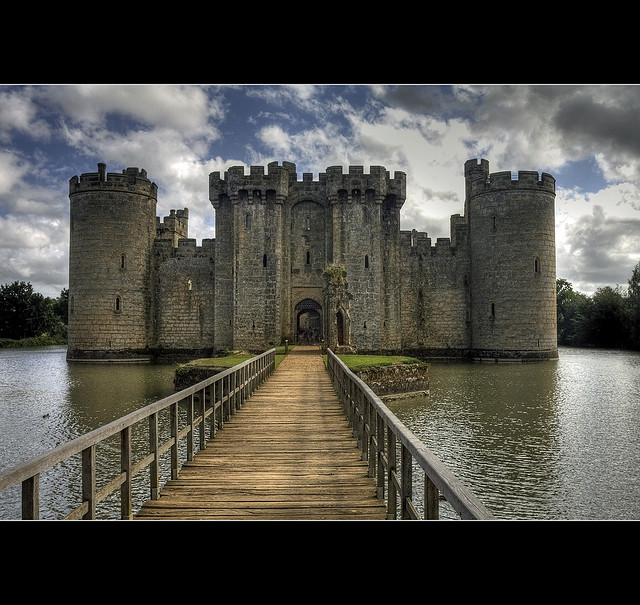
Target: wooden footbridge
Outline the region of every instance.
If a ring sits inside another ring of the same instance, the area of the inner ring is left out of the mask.
[[[0,491],[22,484],[22,519],[39,519],[40,473],[71,458],[80,458],[81,503],[62,518],[69,519],[95,519],[98,506],[108,497],[119,493],[121,519],[154,520],[333,520],[438,519],[442,498],[463,519],[494,519],[491,513],[384,405],[369,387],[352,373],[329,349],[325,361],[318,348],[295,346],[275,370],[275,348],[271,350],[1,473]],[[110,440],[119,442],[119,462],[107,477],[106,465],[97,461],[98,446]],[[148,500],[133,514],[132,485],[138,476],[148,477]],[[139,460],[133,460],[131,442],[143,430],[150,452]]]
[[[218,519],[267,520],[352,519],[383,520],[386,516],[386,501],[376,498],[376,479],[368,476],[368,463],[364,461],[317,347],[296,346],[284,359],[274,373],[231,418],[219,435],[182,467],[179,478],[168,482],[163,488],[159,499],[148,501],[136,515],[136,519]]]

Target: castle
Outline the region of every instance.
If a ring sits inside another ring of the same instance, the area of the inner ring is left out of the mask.
[[[521,170],[515,180],[509,172],[490,173],[487,159],[466,161],[464,214],[450,216],[450,238],[437,238],[435,245],[425,232],[400,230],[400,211],[406,199],[406,173],[397,171],[392,176],[382,166],[372,166],[367,174],[362,166],[330,167],[315,180],[305,172],[299,181],[295,164],[287,162],[250,167],[248,175],[240,165],[209,174],[209,197],[215,211],[216,239],[203,239],[200,246],[188,236],[189,209],[172,210],[163,220],[156,216],[157,186],[139,168],[127,168],[121,173],[107,173],[105,164],[98,164],[98,172],[72,177],[69,184],[70,218],[68,360],[153,360],[167,355],[198,356],[229,350],[262,351],[282,343],[317,342],[335,349],[365,353],[401,353],[423,357],[452,357],[526,360],[556,358],[555,179],[547,174]]]

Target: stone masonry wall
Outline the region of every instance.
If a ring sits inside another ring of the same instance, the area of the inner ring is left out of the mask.
[[[69,358],[89,356],[127,356],[136,351],[144,351],[152,345],[151,315],[153,308],[151,264],[151,250],[155,236],[156,214],[156,186],[146,178],[146,172],[131,167],[120,174],[107,174],[104,165],[100,165],[98,173],[83,174],[70,180],[69,319],[69,333],[68,354]]]
[[[439,238],[434,247],[426,234],[415,232],[402,232],[402,264],[404,268],[402,276],[403,336],[403,349],[408,350],[425,350],[443,353],[455,349],[469,349],[469,319],[468,315],[469,293],[469,271],[468,250],[462,240],[459,247],[453,247],[449,239]]]
[[[466,162],[464,215],[452,215],[450,238],[438,238],[434,245],[427,233],[400,231],[400,210],[406,198],[406,174],[397,171],[393,177],[382,167],[350,166],[346,174],[340,166],[331,166],[314,181],[310,173],[298,181],[295,164],[272,162],[267,168],[234,166],[223,174],[211,172],[209,197],[215,211],[216,240],[203,240],[201,247],[188,237],[188,209],[173,211],[162,221],[155,215],[157,188],[141,169],[128,168],[120,174],[107,174],[103,163],[96,172],[70,179],[69,320],[69,357],[125,357],[156,350],[261,350],[281,343],[286,338],[295,343],[298,317],[309,309],[328,346],[342,345],[358,352],[405,352],[455,356],[552,357],[557,354],[555,295],[555,180],[550,175],[521,171],[515,180],[510,173],[490,173],[487,160]],[[347,279],[337,287],[325,285],[325,268],[344,267]]]
[[[428,364],[422,363],[420,364],[394,364],[356,372],[356,375],[368,385],[374,393],[380,397],[399,395],[407,396],[411,394],[429,394],[429,379]]]
[[[197,247],[194,239],[181,239],[177,248],[172,248],[169,254],[159,265],[157,270],[156,297],[155,346],[166,350],[195,349],[213,348],[214,336],[214,295],[213,240],[203,240],[203,247]]]
[[[510,173],[495,173],[471,183],[471,193],[467,206],[470,235],[471,280],[472,294],[471,314],[473,341],[472,348],[481,352],[492,351],[498,356],[511,356],[513,352],[526,351],[543,356],[557,356],[555,292],[556,275],[555,256],[555,244],[554,179],[547,174],[538,179],[538,173],[521,171],[515,180]]]

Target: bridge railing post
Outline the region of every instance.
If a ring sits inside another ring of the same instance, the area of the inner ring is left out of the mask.
[[[22,520],[35,520],[39,519],[39,473],[30,477],[22,482]]]
[[[242,379],[241,372],[237,372],[230,376],[231,381],[232,385],[230,393],[232,393],[232,397],[230,409],[231,414],[233,415],[239,407],[239,402],[241,398]]]
[[[244,368],[244,388],[243,392],[242,405],[244,405],[249,398],[251,393],[252,378],[250,372],[250,365],[246,365]]]
[[[219,393],[221,405],[221,423],[219,429],[223,428],[224,423],[228,421],[228,390],[229,376],[225,376],[220,381],[220,386]]]
[[[402,444],[401,449],[401,519],[412,519],[408,507],[412,497],[412,458],[410,453],[406,447]]]
[[[353,430],[353,434],[356,438],[359,438],[358,423],[357,411],[357,406],[353,396],[354,390],[354,386],[351,381],[347,381],[345,376],[343,376],[343,380],[345,380],[345,390],[349,412],[350,423]],[[360,441],[358,440],[358,446],[360,446]]]
[[[177,479],[179,471],[179,451],[178,436],[179,432],[178,425],[178,420],[179,416],[178,411],[178,404],[177,402],[170,405],[170,434],[173,441],[170,454],[171,460],[171,479]]]
[[[376,459],[377,497],[382,500],[385,496],[385,466],[384,462],[385,458],[385,431],[384,420],[380,414],[376,411],[376,444],[377,446],[375,455]]]
[[[387,519],[397,519],[397,449],[396,436],[391,427],[387,427],[387,463],[388,467],[387,472]]]
[[[206,406],[206,399],[205,388],[198,392],[199,397],[201,420],[199,426],[199,438],[200,442],[199,444],[200,450],[204,450],[206,447],[205,420]]]
[[[187,453],[187,460],[192,462],[194,454],[194,402],[193,393],[186,398],[187,404],[187,415],[186,422],[189,427],[189,431],[186,439]]]
[[[213,397],[214,387],[214,383],[205,387],[204,391],[206,404],[205,407],[205,412],[208,405],[210,419],[209,420],[209,439],[206,441],[213,439],[215,435],[214,425],[215,421],[215,413],[214,415],[215,408],[215,400]]]
[[[96,490],[96,481],[95,454],[96,446],[92,445],[82,451],[82,499],[88,506],[87,511],[82,518],[92,520],[96,518],[96,504],[95,500]]]
[[[152,456],[150,467],[150,485],[151,499],[156,501],[159,497],[160,488],[159,469],[159,441],[158,418],[158,413],[154,413],[149,416],[149,437],[150,453]]]
[[[121,503],[121,519],[132,519],[132,488],[131,465],[131,428],[128,426],[122,429],[120,433],[121,443],[121,472],[124,476],[124,482],[121,487],[120,491]]]
[[[424,476],[424,515],[425,519],[439,519],[440,514],[439,511],[439,491],[436,485],[431,481],[427,475]]]
[[[357,403],[357,410],[359,430],[359,434],[360,436],[359,441],[361,449],[361,457],[364,462],[368,459],[368,430],[366,413],[367,411],[367,401],[362,392],[358,389],[356,389],[354,384],[354,399]]]
[[[369,477],[376,477],[377,459],[377,441],[376,430],[377,428],[375,416],[377,415],[371,404],[367,401],[368,414],[369,420],[369,437],[368,439],[369,443],[368,447],[369,467]]]

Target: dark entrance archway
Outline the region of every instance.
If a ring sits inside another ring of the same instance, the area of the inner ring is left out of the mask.
[[[321,305],[315,300],[307,298],[299,302],[295,307],[296,321],[296,342],[300,344],[315,344],[323,341],[323,332],[322,309]]]
[[[344,320],[342,312],[338,311],[336,314],[337,330],[337,337],[338,345],[345,345],[344,338]]]

